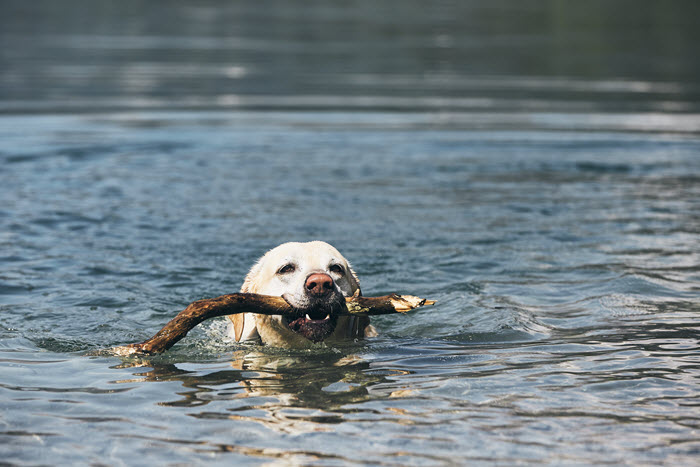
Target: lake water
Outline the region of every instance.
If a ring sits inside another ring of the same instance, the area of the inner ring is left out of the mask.
[[[700,454],[700,90],[698,2],[366,2],[171,3],[131,1],[100,5],[90,2],[4,2],[0,26],[0,463],[23,465],[392,465],[697,465]],[[93,354],[103,348],[146,339],[193,300],[237,291],[249,266],[266,250],[284,241],[330,241],[354,264],[366,295],[409,293],[437,300],[437,305],[407,315],[374,318],[380,337],[329,348],[292,351],[236,344],[226,339],[224,319],[204,323],[166,354],[142,360]]]

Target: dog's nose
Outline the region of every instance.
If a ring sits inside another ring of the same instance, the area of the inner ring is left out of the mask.
[[[332,278],[328,274],[322,273],[315,273],[307,277],[305,284],[305,286],[308,292],[314,295],[320,296],[329,293],[333,288],[334,283]]]

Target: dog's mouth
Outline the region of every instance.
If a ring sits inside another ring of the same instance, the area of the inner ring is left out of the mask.
[[[315,343],[323,341],[327,337],[334,331],[337,323],[337,315],[327,314],[323,319],[312,319],[308,313],[304,316],[296,319],[288,323],[289,329],[296,333],[301,335]]]
[[[313,305],[305,309],[298,309],[297,314],[290,317],[285,317],[285,323],[290,330],[316,343],[320,342],[332,334],[338,322],[339,308],[337,304],[324,302]]]

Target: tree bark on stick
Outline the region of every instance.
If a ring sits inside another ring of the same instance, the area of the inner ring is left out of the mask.
[[[216,298],[199,300],[192,303],[169,322],[157,333],[152,337],[144,342],[111,348],[111,353],[119,355],[146,354],[150,355],[164,352],[186,336],[188,332],[203,321],[216,317],[240,313],[251,313],[271,315],[294,315],[299,312],[292,307],[281,297],[244,293],[234,293],[220,296]],[[392,294],[381,297],[371,297],[355,296],[346,298],[347,314],[359,316],[377,315],[406,312],[424,305],[433,305],[433,301],[409,295]]]

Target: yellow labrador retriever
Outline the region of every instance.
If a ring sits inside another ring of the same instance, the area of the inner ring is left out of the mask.
[[[345,309],[345,298],[360,290],[360,284],[348,261],[333,247],[325,242],[314,241],[306,243],[285,243],[269,251],[251,268],[242,285],[241,292],[281,296],[299,312],[293,317],[250,314],[238,314],[228,316],[232,323],[230,333],[237,341],[258,340],[268,346],[304,348],[318,342],[376,336],[376,332],[366,317],[340,316]]]

